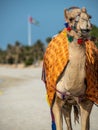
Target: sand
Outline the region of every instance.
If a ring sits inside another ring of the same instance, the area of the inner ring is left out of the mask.
[[[41,72],[42,68],[41,67],[37,68],[32,67],[30,68],[12,68],[8,67],[0,66],[0,130],[51,130],[51,122],[49,106],[48,105],[45,98],[46,92],[44,84],[41,80]],[[94,130],[98,130],[98,107],[94,106],[91,115],[91,129]],[[81,124],[75,125],[73,122],[73,127],[75,130],[79,130],[81,126],[79,125]],[[64,129],[66,126],[67,125],[64,125]]]

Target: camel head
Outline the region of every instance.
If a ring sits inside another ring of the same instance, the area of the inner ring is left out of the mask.
[[[67,26],[71,27],[70,28],[69,31],[73,30],[75,33],[76,31],[77,37],[87,37],[92,27],[92,24],[90,22],[91,17],[87,12],[86,8],[84,7],[81,9],[77,7],[70,7],[72,8],[66,9],[65,8],[64,13]]]

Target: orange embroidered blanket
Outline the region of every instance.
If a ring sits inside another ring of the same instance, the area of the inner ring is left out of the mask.
[[[87,41],[86,44],[86,72],[87,86],[86,94],[87,98],[91,100],[97,104],[98,104],[98,49],[94,44],[93,42],[89,41]]]
[[[46,50],[43,61],[43,65],[44,73],[46,75],[43,75],[45,82],[47,94],[48,96],[49,104],[52,105],[53,98],[54,98],[56,83],[60,75],[63,71],[69,59],[68,42],[66,30],[65,28],[62,32],[52,39],[52,40],[49,44]],[[87,41],[86,44],[86,71],[87,85],[87,89],[86,94],[87,98],[88,98],[98,104],[98,50],[92,41]]]

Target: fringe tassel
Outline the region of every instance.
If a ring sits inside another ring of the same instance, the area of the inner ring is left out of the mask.
[[[52,125],[51,123],[52,130],[56,130],[56,126],[55,122],[54,115],[52,111],[52,108],[50,109],[51,113]]]
[[[54,121],[52,121],[52,130],[56,130],[56,125]]]

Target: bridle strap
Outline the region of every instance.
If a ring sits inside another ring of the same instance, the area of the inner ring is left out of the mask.
[[[55,91],[61,94],[62,99],[64,99],[69,96],[71,96],[71,94],[67,94],[66,92],[62,92],[55,88]]]

